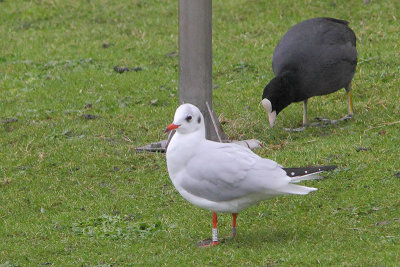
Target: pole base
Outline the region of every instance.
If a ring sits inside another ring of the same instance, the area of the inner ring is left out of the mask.
[[[137,152],[158,152],[165,153],[168,143],[169,140],[161,140],[161,141],[149,144],[144,146],[138,147],[136,149]],[[262,147],[261,142],[255,139],[251,139],[247,140],[237,141],[238,140],[228,141],[229,142],[234,143],[239,145],[244,146],[252,150],[255,149]]]

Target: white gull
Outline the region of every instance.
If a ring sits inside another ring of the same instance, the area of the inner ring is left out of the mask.
[[[167,127],[166,132],[176,130],[168,146],[166,153],[167,165],[170,178],[175,187],[186,200],[195,205],[213,212],[213,232],[212,245],[216,245],[218,241],[217,232],[217,212],[227,212],[233,214],[233,225],[232,234],[236,235],[236,217],[238,212],[261,201],[283,194],[295,194],[304,195],[318,189],[292,184],[300,181],[319,178],[317,175],[311,174],[291,178],[279,164],[271,160],[263,158],[254,153],[248,148],[231,143],[222,143],[206,140],[204,119],[199,109],[191,104],[183,104],[176,110],[173,122]]]

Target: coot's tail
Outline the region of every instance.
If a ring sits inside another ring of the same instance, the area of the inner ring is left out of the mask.
[[[323,17],[322,19],[328,20],[333,22],[343,24],[348,26],[349,24],[349,22],[344,20],[337,19],[328,17]]]

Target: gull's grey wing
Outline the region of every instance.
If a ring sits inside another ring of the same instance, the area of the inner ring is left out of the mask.
[[[241,197],[250,194],[272,190],[287,185],[290,181],[290,179],[278,164],[272,160],[264,159],[255,154],[250,150],[244,147],[233,144],[216,143],[207,141],[188,161],[185,171],[180,174],[181,186],[187,191],[194,195],[214,201],[226,201]]]

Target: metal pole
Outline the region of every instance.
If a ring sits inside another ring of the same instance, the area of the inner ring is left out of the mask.
[[[212,110],[212,0],[179,0],[179,62],[180,66],[179,75],[179,103],[190,103],[196,105],[204,115],[206,127],[206,137],[211,140],[218,141],[226,141],[227,139],[215,114]]]
[[[201,111],[205,117],[206,135],[207,139],[222,142],[230,142],[223,131],[218,119],[212,108],[212,0],[179,0],[179,62],[180,66],[179,75],[179,103],[190,103],[196,105]],[[162,140],[162,141],[148,145],[136,148],[137,151],[165,152],[169,140]],[[245,146],[251,149],[260,147],[260,142],[252,139],[243,141],[233,141],[238,144]]]

